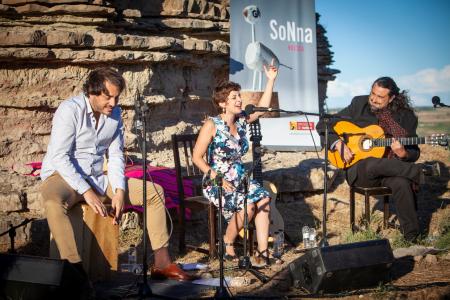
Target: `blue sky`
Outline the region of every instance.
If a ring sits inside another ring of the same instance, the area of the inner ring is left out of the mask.
[[[346,107],[354,95],[369,94],[371,83],[380,76],[391,76],[398,84],[400,88],[409,91],[414,106],[431,106],[431,97],[435,95],[441,97],[441,102],[450,105],[450,0],[379,0],[375,1],[363,0],[316,0],[316,11],[321,15],[320,22],[327,31],[327,36],[334,52],[334,64],[330,66],[341,71],[334,82],[328,82],[327,103],[329,108]]]

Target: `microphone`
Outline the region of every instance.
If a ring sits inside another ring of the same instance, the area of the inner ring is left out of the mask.
[[[135,109],[137,113],[140,113],[141,109],[140,96],[140,92],[138,89],[136,92],[134,104]]]
[[[434,108],[441,107],[448,107],[446,108],[450,107],[450,106],[443,103],[441,103],[440,97],[436,96],[433,96],[432,99],[432,101]]]
[[[269,107],[257,107],[252,104],[247,104],[244,110],[247,115],[254,114],[252,113],[259,112],[267,112],[278,111],[278,109],[274,109]]]
[[[135,110],[135,125],[136,129],[141,130],[142,130],[143,126],[142,120],[141,120],[143,109],[142,111],[142,106],[140,94],[139,90],[138,89],[135,98],[134,106]]]
[[[432,97],[432,101],[434,108],[435,108],[441,104],[440,99],[438,96],[434,96]]]

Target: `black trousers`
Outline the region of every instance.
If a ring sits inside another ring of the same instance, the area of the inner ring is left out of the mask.
[[[347,180],[349,184],[364,187],[386,186],[392,188],[392,195],[400,224],[401,230],[406,239],[413,239],[419,234],[419,227],[416,209],[416,195],[412,188],[412,183],[419,184],[422,167],[417,164],[401,161],[397,159],[381,158],[368,158],[359,162],[350,168],[347,172]]]

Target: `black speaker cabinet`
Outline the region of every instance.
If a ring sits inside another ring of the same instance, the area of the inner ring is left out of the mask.
[[[75,268],[69,264],[67,260],[61,260],[38,257],[7,254],[0,254],[0,299],[19,299],[23,300],[46,299],[79,299],[79,289],[82,283],[82,278]]]
[[[390,268],[394,260],[391,248],[388,240],[382,239],[355,243],[332,246],[312,249],[307,251],[303,256],[293,262],[289,265],[291,276],[295,287],[301,287],[312,293],[330,293],[378,285],[381,282],[385,282],[389,280],[389,276]]]

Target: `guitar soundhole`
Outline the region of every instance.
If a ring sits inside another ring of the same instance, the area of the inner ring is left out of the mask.
[[[365,138],[362,138],[361,143],[361,148],[363,151],[367,151],[371,150],[373,146],[373,142],[371,138],[367,137],[363,137]]]

